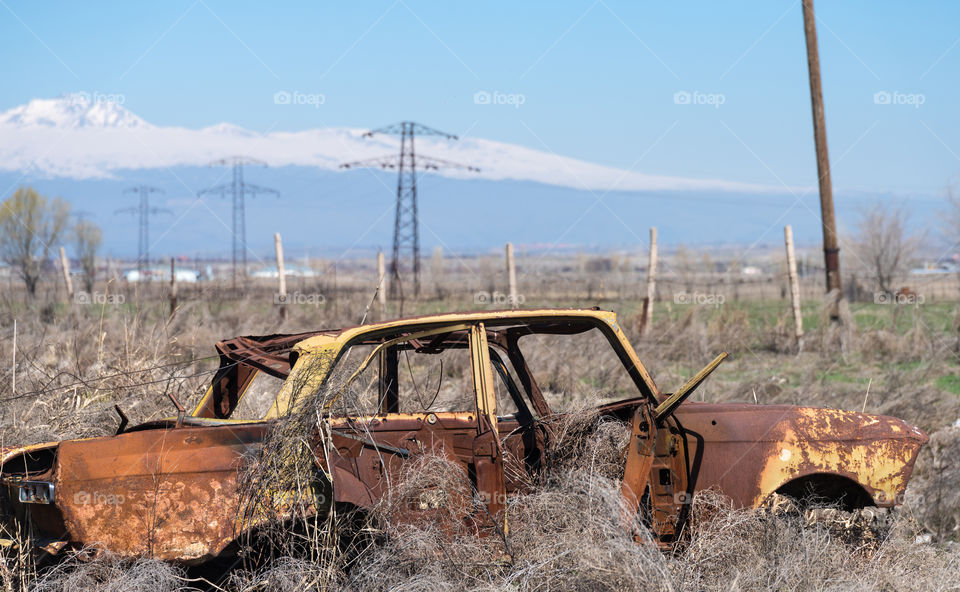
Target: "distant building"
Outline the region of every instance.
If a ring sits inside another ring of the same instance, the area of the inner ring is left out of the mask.
[[[293,265],[285,266],[285,277],[315,277],[320,274],[309,268]],[[251,277],[261,279],[275,279],[279,277],[279,272],[276,266],[263,268],[250,274]]]
[[[142,275],[139,270],[129,270],[122,275],[127,282],[169,282],[171,277],[169,268],[153,268],[144,271]],[[176,281],[179,283],[195,283],[199,281],[201,275],[199,271],[188,269],[176,269]]]

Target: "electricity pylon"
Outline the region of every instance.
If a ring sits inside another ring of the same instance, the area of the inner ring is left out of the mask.
[[[252,158],[240,156],[234,156],[212,162],[209,166],[232,166],[233,179],[230,184],[223,184],[199,191],[198,196],[206,194],[218,194],[225,199],[229,194],[232,198],[232,286],[236,288],[238,260],[242,265],[242,276],[246,277],[247,267],[247,247],[245,231],[245,199],[247,195],[254,196],[258,194],[272,194],[279,197],[279,192],[273,189],[258,186],[244,181],[243,172],[244,165],[256,165],[267,166],[265,162]]]
[[[141,185],[125,189],[123,194],[139,194],[139,202],[137,206],[115,210],[115,214],[127,213],[138,215],[139,222],[138,243],[138,254],[137,267],[142,282],[145,278],[145,271],[150,262],[149,220],[152,214],[173,214],[169,209],[150,207],[149,202],[149,195],[153,193],[165,193],[161,189],[151,186]]]
[[[415,122],[405,121],[366,132],[363,137],[371,137],[377,134],[399,135],[401,139],[399,155],[381,157],[341,164],[341,168],[379,167],[385,169],[398,169],[398,178],[392,259],[390,272],[392,280],[389,287],[390,297],[394,299],[403,295],[400,275],[405,254],[409,257],[409,266],[413,274],[414,296],[418,298],[420,291],[420,249],[417,192],[417,170],[437,170],[441,168],[453,168],[479,172],[479,168],[422,155],[415,154],[414,139],[416,135],[437,135],[453,141],[459,138],[455,135],[446,133]]]

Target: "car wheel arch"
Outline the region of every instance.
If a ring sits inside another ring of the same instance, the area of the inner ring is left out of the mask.
[[[854,509],[877,505],[873,497],[863,485],[849,476],[833,472],[820,471],[792,477],[774,490],[763,497],[761,501],[766,501],[773,493],[792,498],[803,507],[812,504],[825,505],[835,505],[849,511]]]

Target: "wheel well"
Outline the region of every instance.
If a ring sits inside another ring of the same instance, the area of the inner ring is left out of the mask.
[[[793,498],[803,505],[835,505],[847,511],[875,505],[872,498],[861,485],[851,479],[840,475],[825,473],[818,473],[797,478],[783,485],[777,489],[776,493]]]

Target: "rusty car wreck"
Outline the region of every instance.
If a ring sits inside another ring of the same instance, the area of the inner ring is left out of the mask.
[[[369,508],[385,495],[390,479],[419,454],[441,453],[463,468],[486,521],[505,522],[510,496],[523,491],[551,448],[550,418],[575,410],[584,396],[601,415],[622,420],[631,430],[622,470],[622,496],[629,513],[641,512],[653,538],[665,545],[680,538],[686,527],[692,494],[713,487],[742,507],[757,507],[775,493],[798,497],[810,493],[848,508],[898,505],[926,434],[899,419],[855,412],[782,405],[717,404],[685,400],[722,361],[723,354],[673,393],[662,392],[643,366],[613,313],[589,308],[436,314],[336,330],[231,339],[216,344],[221,363],[203,399],[192,412],[128,428],[124,418],[116,435],[2,449],[0,460],[0,535],[6,548],[27,540],[36,551],[53,555],[94,543],[122,556],[149,556],[193,565],[237,553],[237,540],[257,524],[240,510],[239,460],[258,448],[276,425],[303,404],[306,397],[325,390],[324,412],[315,423],[313,458],[328,499],[343,507]],[[602,348],[563,344],[591,336]],[[316,512],[328,512],[332,504],[316,504]]]

